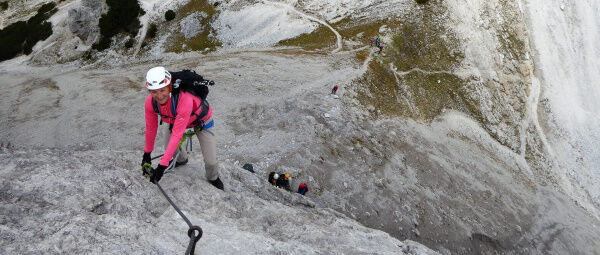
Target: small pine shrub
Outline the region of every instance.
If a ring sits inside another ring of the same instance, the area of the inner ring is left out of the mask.
[[[167,12],[166,10],[165,17],[166,21],[170,21],[174,19],[175,17],[175,12],[172,10],[168,10]]]
[[[42,22],[44,23],[29,24],[28,30],[29,29],[27,37],[25,42],[23,46],[23,53],[29,55],[32,51],[32,49],[38,41],[42,41],[49,37],[52,33],[52,27],[51,23],[47,22]]]
[[[110,47],[111,42],[111,38],[105,37],[101,37],[101,38],[98,42],[93,45],[92,44],[92,49],[94,49],[100,51],[101,51]]]
[[[38,11],[38,14],[44,14],[48,13],[53,10],[56,6],[57,5],[53,2],[52,2],[42,5]]]
[[[45,4],[38,10],[37,14],[32,17],[27,21],[20,21],[9,25],[0,31],[0,61],[10,59],[22,53],[25,54],[30,54],[33,48],[38,41],[42,41],[49,37],[52,33],[52,26],[50,22],[45,21],[56,12],[56,4],[52,2],[51,3]]]
[[[131,38],[130,39],[126,41],[125,46],[125,47],[129,49],[130,48],[132,48],[135,42],[135,40]]]
[[[430,0],[417,0],[415,1],[419,4],[424,4],[428,2]]]
[[[0,61],[3,60],[10,59],[20,54],[23,50],[22,46],[27,35],[21,31],[27,31],[27,22],[23,21],[20,21],[15,23],[11,24],[0,31]]]
[[[0,2],[0,8],[3,10],[7,10],[8,8],[8,2],[6,1],[4,2]]]
[[[100,18],[99,23],[101,38],[99,42],[93,45],[94,49],[101,51],[110,47],[111,38],[115,35],[121,32],[126,32],[133,35],[137,34],[140,24],[138,17],[141,14],[142,10],[137,0],[106,0],[106,3],[109,7],[109,11]]]
[[[151,23],[147,32],[147,36],[150,38],[154,38],[156,36],[157,30],[157,25],[153,23]]]
[[[93,54],[91,50],[90,50],[86,52],[85,52],[83,56],[84,59],[87,60],[91,60],[93,56]]]

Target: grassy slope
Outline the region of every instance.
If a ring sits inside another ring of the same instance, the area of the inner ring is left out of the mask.
[[[173,33],[172,37],[168,43],[168,51],[178,53],[188,51],[202,51],[206,49],[213,52],[217,47],[221,46],[221,43],[211,35],[215,33],[210,25],[213,16],[218,13],[214,6],[210,4],[205,0],[193,0],[176,11],[176,18],[168,22],[177,24],[184,18],[194,12],[203,12],[207,14],[207,17],[201,20],[201,24],[203,28],[203,31],[193,38],[189,40],[185,39],[182,33],[179,32],[179,26],[176,25],[177,32]]]

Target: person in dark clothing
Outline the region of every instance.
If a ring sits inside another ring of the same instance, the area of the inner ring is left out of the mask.
[[[339,85],[335,85],[332,90],[331,94],[335,95],[338,89],[339,89]]]
[[[277,187],[285,189],[289,191],[290,189],[291,174],[287,174],[287,173],[285,174],[280,174],[278,179],[276,181],[276,185]]]
[[[308,188],[306,183],[300,183],[298,189],[298,193],[302,195],[305,195],[307,191],[308,193]]]
[[[378,49],[377,54],[381,54],[384,47],[384,44],[382,43],[378,46],[379,50]]]

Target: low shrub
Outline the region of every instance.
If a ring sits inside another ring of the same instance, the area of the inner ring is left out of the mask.
[[[172,10],[167,10],[165,13],[165,19],[166,21],[170,21],[174,19],[175,17],[176,16],[174,11]]]
[[[135,40],[131,38],[130,39],[126,41],[125,46],[125,47],[129,49],[130,48],[132,48],[135,42]]]
[[[52,33],[52,24],[46,21],[53,14],[57,11],[55,3],[52,2],[47,4],[42,5],[35,15],[27,21],[21,21],[11,24],[0,31],[0,61],[10,59],[22,53],[25,54],[30,54],[33,48],[38,41],[42,41],[49,37]]]
[[[149,27],[147,32],[147,36],[150,38],[154,38],[156,36],[157,30],[157,25],[153,23],[151,23]]]
[[[142,14],[142,10],[137,0],[106,0],[109,10],[107,13],[101,16],[99,23],[101,38],[99,42],[93,45],[93,48],[100,51],[110,47],[111,38],[122,31],[133,35],[137,34],[140,24],[138,17]]]

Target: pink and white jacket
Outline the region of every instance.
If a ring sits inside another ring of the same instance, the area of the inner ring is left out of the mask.
[[[191,112],[195,110],[198,115],[202,110],[201,103],[201,99],[191,94],[182,91],[180,93],[176,109],[177,116],[173,116],[171,108],[171,98],[169,98],[166,104],[162,105],[158,104],[160,111],[162,121],[173,125],[171,135],[166,150],[159,163],[164,166],[168,166],[176,151],[186,128],[194,127],[193,123],[197,116]],[[145,121],[146,123],[144,152],[149,153],[153,151],[158,127],[158,114],[154,111],[151,94],[145,99]],[[208,123],[212,121],[212,107],[209,105],[207,114],[201,119],[204,123]]]

